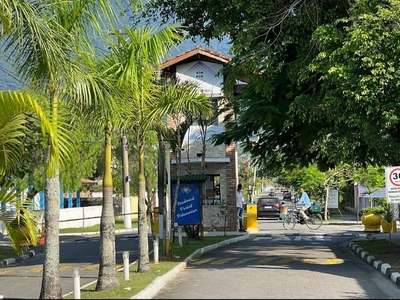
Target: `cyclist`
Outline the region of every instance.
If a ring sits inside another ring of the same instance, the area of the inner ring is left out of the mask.
[[[304,220],[307,220],[308,218],[308,217],[305,212],[311,205],[311,202],[309,197],[307,193],[305,192],[303,187],[300,188],[300,193],[301,195],[297,203],[298,204],[302,204],[302,206],[299,212]]]

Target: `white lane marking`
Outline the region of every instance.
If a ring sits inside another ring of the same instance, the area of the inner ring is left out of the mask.
[[[332,241],[332,237],[330,236],[283,236],[281,237],[257,237],[252,240],[254,241],[267,240],[271,240],[271,242],[282,241],[292,241],[290,240],[299,241],[313,241],[311,240],[320,241]]]

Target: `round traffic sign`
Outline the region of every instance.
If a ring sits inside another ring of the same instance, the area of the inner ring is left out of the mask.
[[[395,168],[391,170],[389,176],[390,183],[394,185],[395,186],[400,186],[400,168]]]

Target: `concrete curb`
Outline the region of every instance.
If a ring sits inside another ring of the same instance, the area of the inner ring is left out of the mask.
[[[354,252],[363,260],[372,266],[380,272],[385,276],[392,280],[396,285],[400,286],[400,273],[395,271],[388,263],[385,263],[377,259],[372,255],[371,255],[355,242],[353,241],[348,244],[348,247]]]
[[[2,260],[1,267],[6,267],[12,264],[13,264],[24,261],[35,256],[35,251],[33,250],[28,250],[30,251],[26,254],[13,258],[9,258]]]
[[[219,243],[212,245],[196,250],[193,254],[188,257],[181,263],[175,267],[170,271],[154,280],[150,285],[143,290],[129,299],[152,299],[166,284],[174,279],[179,272],[185,269],[187,265],[190,260],[195,259],[201,256],[202,254],[207,253],[217,248],[233,243],[247,239],[249,236],[248,232],[246,234],[235,238],[229,239]]]

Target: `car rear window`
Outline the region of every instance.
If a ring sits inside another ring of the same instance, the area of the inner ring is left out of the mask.
[[[277,198],[259,198],[257,204],[261,204],[264,205],[268,204],[272,205],[278,203],[279,203],[279,199]]]

